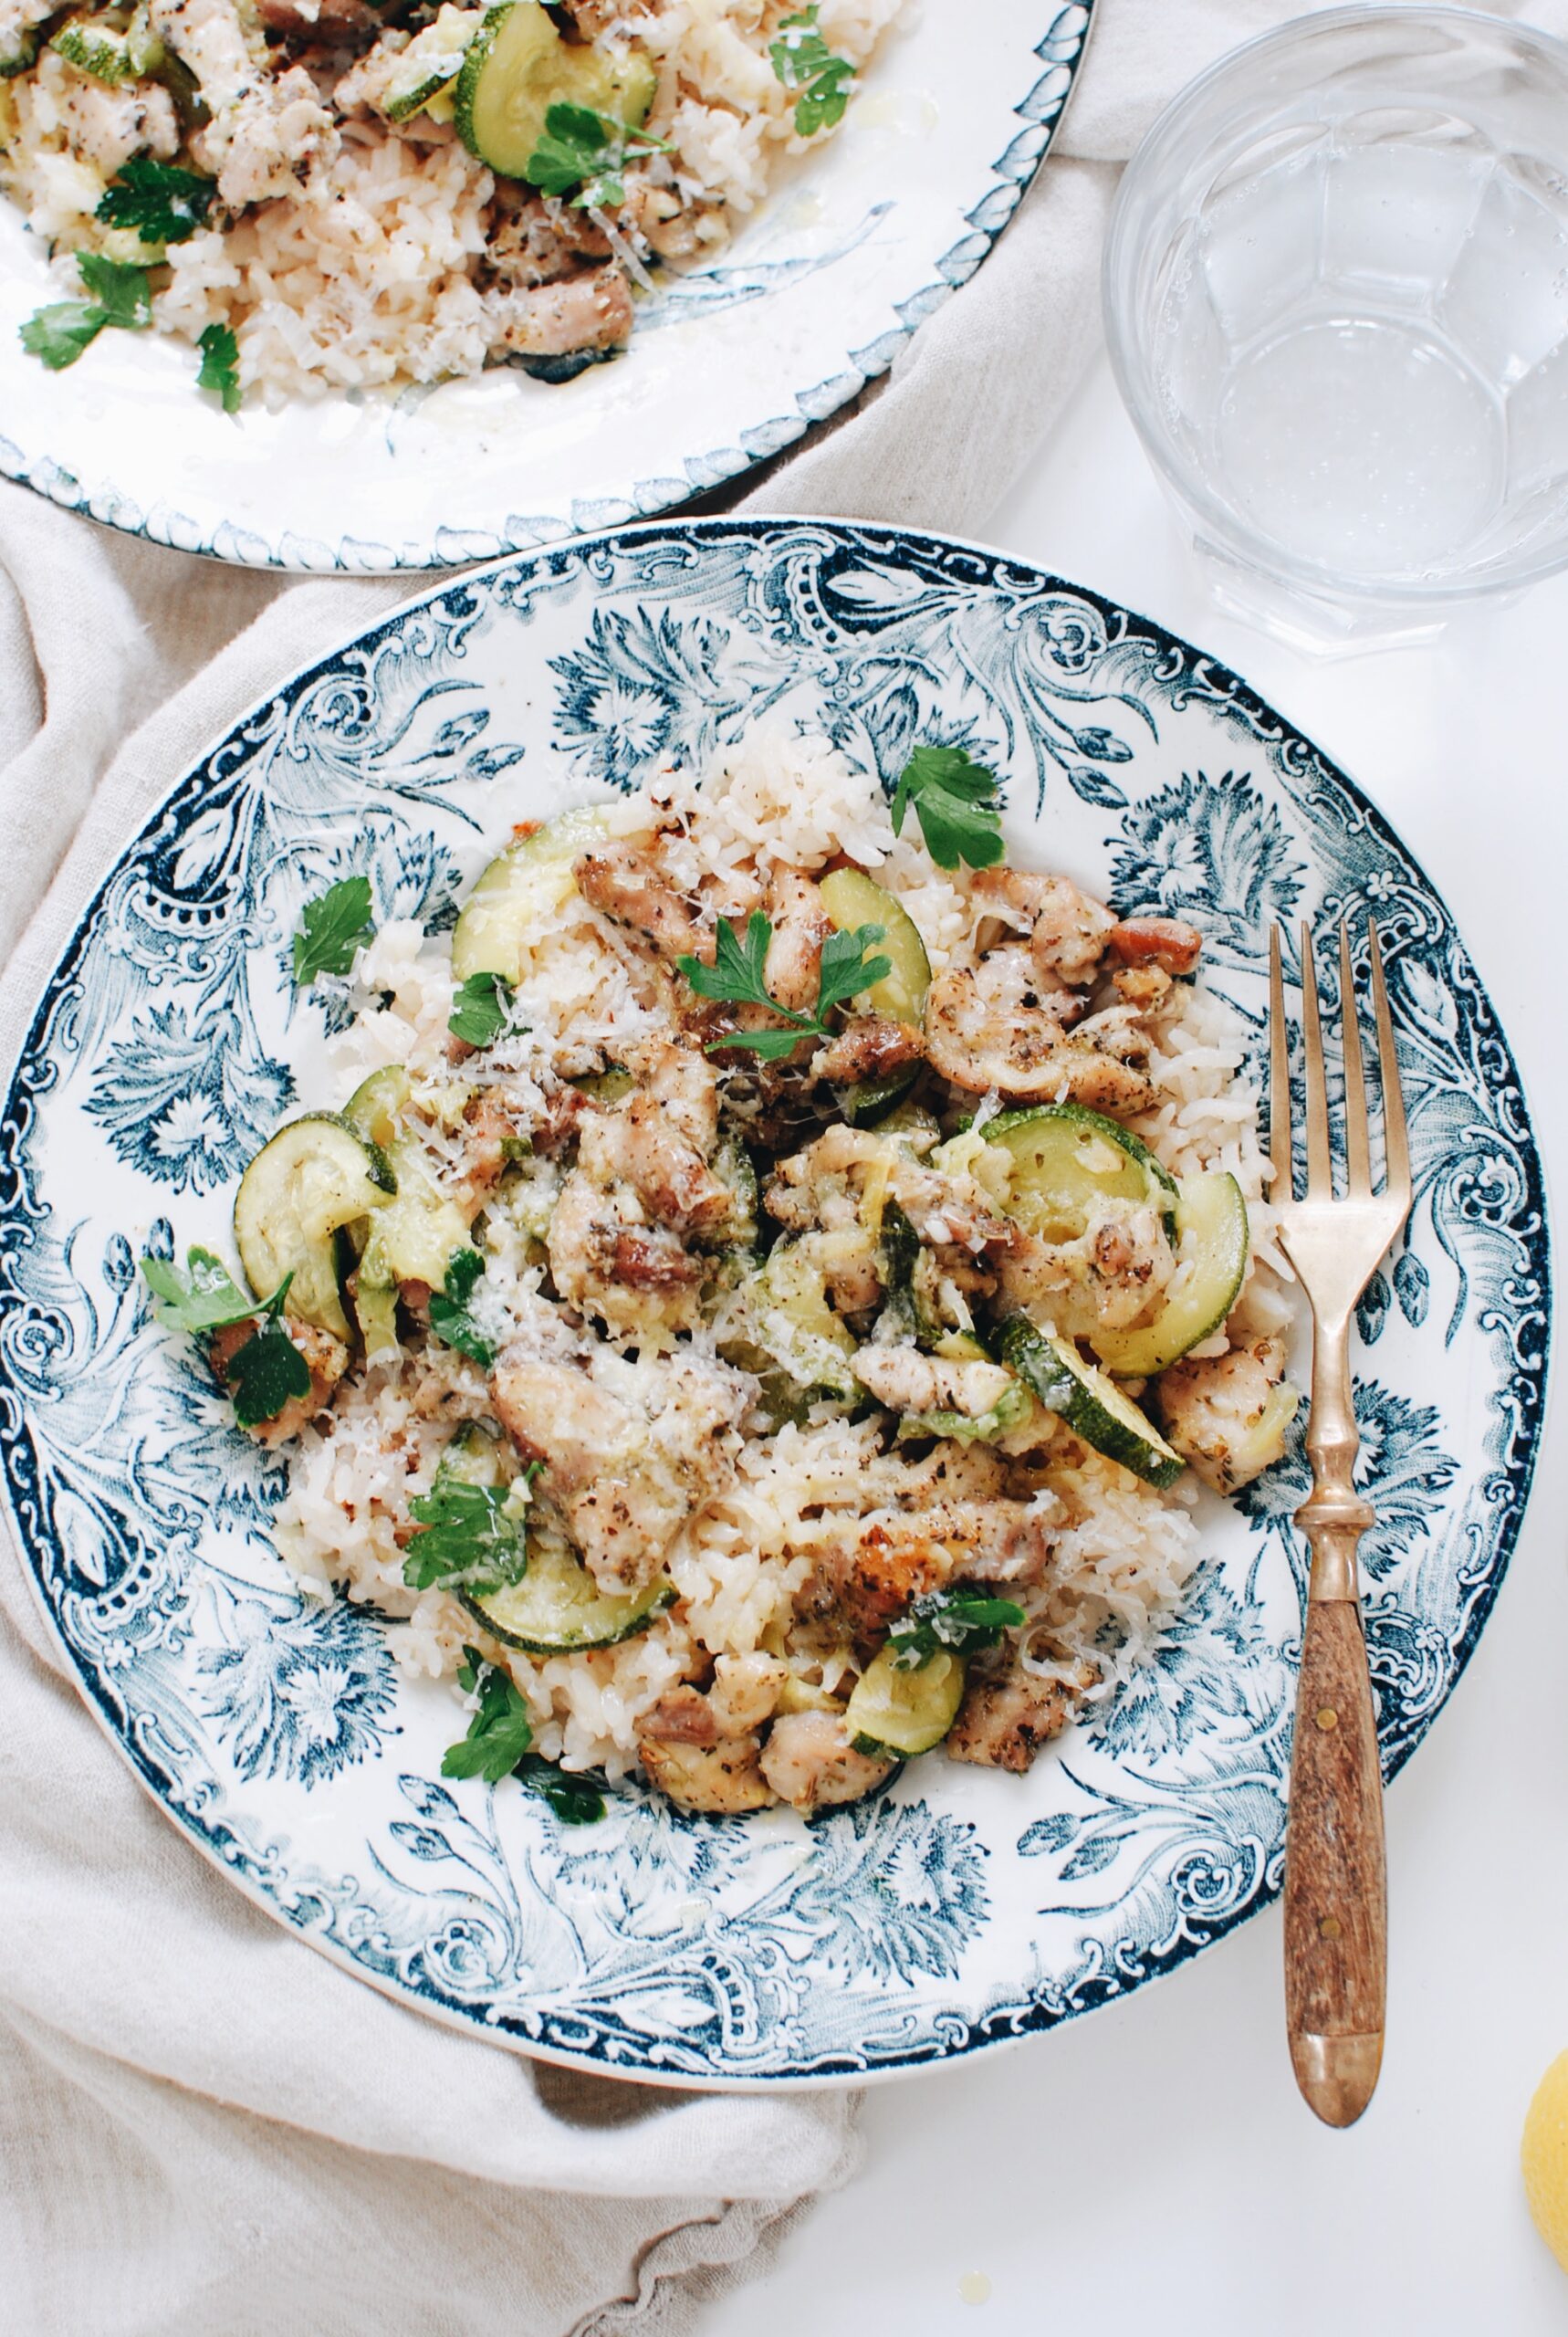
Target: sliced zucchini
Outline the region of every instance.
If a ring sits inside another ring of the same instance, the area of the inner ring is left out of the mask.
[[[875,948],[891,959],[891,971],[865,993],[872,1011],[915,1026],[922,1025],[932,971],[921,935],[901,903],[858,868],[847,867],[834,870],[821,879],[819,888],[823,908],[837,930],[852,931],[869,924],[882,926],[884,939]]]
[[[523,955],[531,929],[559,910],[575,888],[572,862],[603,835],[607,814],[598,806],[583,806],[562,813],[512,844],[484,870],[458,919],[453,936],[453,973],[459,983],[480,972],[497,973],[516,984],[520,978]],[[514,0],[513,8],[491,13],[524,15],[526,0]]]
[[[963,1657],[941,1650],[918,1670],[897,1669],[892,1647],[884,1647],[855,1684],[846,1710],[846,1725],[857,1749],[873,1756],[901,1758],[915,1756],[938,1744],[951,1729],[964,1695],[966,1666]]]
[[[1239,1298],[1247,1271],[1249,1235],[1246,1205],[1238,1183],[1228,1172],[1186,1178],[1180,1182],[1176,1207],[1176,1240],[1179,1271],[1165,1308],[1151,1326],[1119,1332],[1096,1331],[1091,1342],[1107,1370],[1121,1378],[1147,1378],[1161,1371],[1220,1328]]]
[[[240,1182],[233,1212],[236,1244],[253,1291],[264,1297],[292,1273],[287,1311],[342,1338],[350,1336],[338,1286],[335,1234],[340,1228],[383,1210],[397,1191],[397,1178],[383,1151],[341,1116],[319,1113],[304,1116],[282,1128],[250,1162]]]
[[[583,1076],[569,1083],[591,1101],[606,1106],[619,1102],[631,1093],[635,1084],[630,1073],[622,1065],[612,1064],[603,1073]]]
[[[1104,1200],[1155,1204],[1171,1231],[1178,1187],[1176,1180],[1138,1137],[1108,1117],[1076,1103],[1003,1114],[984,1126],[987,1141],[1005,1148],[1012,1158],[1009,1211],[1030,1232],[1053,1243],[1075,1240],[1083,1233],[1094,1205]]]
[[[397,58],[396,67],[380,102],[388,120],[398,122],[409,118],[451,85],[460,71],[469,48],[485,20],[485,11],[444,5],[434,21],[414,36]]]
[[[852,1402],[858,1393],[852,1366],[857,1343],[829,1304],[821,1263],[812,1254],[808,1238],[779,1242],[741,1291],[719,1352],[742,1368],[753,1370],[766,1381],[773,1371],[782,1374],[801,1411],[812,1399],[825,1397]]]
[[[987,1410],[977,1415],[941,1409],[901,1417],[896,1433],[899,1441],[914,1438],[950,1439],[963,1442],[992,1442],[1023,1426],[1034,1413],[1034,1399],[1029,1387],[1016,1378]]]
[[[152,69],[152,63],[138,61],[138,55],[146,56],[145,43],[138,54],[132,52],[130,32],[120,32],[100,20],[73,16],[50,37],[48,46],[78,71],[106,85],[115,86]],[[162,61],[162,44],[156,61]]]
[[[398,1066],[389,1066],[367,1078],[348,1100],[343,1119],[371,1142],[390,1160],[396,1180],[396,1194],[371,1221],[360,1259],[355,1287],[355,1314],[370,1356],[396,1344],[395,1299],[400,1284],[417,1281],[441,1290],[455,1252],[471,1242],[469,1221],[461,1210],[442,1193],[426,1163],[419,1139],[402,1125],[402,1115],[412,1093],[408,1075]]]
[[[530,1546],[528,1569],[520,1581],[486,1592],[461,1591],[464,1605],[499,1641],[539,1657],[613,1645],[643,1630],[675,1597],[674,1586],[662,1577],[640,1592],[617,1598],[601,1592],[583,1566],[568,1551]]]
[[[743,1143],[728,1135],[719,1141],[711,1164],[714,1176],[728,1189],[733,1198],[730,1214],[727,1221],[708,1238],[713,1243],[744,1251],[755,1248],[758,1239],[758,1183],[756,1169]]]
[[[1015,1314],[1002,1326],[999,1342],[1003,1357],[1044,1405],[1094,1450],[1158,1488],[1167,1488],[1181,1476],[1186,1463],[1146,1416],[1097,1366],[1085,1361],[1069,1341],[1040,1330],[1024,1315]]]
[[[539,0],[509,0],[509,5],[489,9],[470,45],[455,90],[455,118],[459,135],[471,152],[502,175],[523,179],[543,136],[550,106],[569,102],[633,128],[645,120],[656,90],[656,70],[642,53],[613,54],[590,45],[566,45]]]

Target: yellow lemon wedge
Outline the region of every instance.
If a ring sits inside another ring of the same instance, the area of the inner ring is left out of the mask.
[[[1563,2052],[1548,2068],[1529,2107],[1521,2140],[1521,2164],[1529,2206],[1536,2227],[1563,2269],[1568,2271],[1568,2051]]]

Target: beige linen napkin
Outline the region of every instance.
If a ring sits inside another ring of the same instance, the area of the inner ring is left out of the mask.
[[[674,2337],[714,2283],[759,2266],[787,2214],[853,2167],[852,2097],[841,2093],[698,2098],[557,2073],[428,2022],[350,1979],[250,1907],[157,1814],[70,1689],[7,1538],[0,1533],[0,2325],[26,2337]],[[0,1068],[7,1068],[43,980],[104,870],[162,792],[246,706],[406,595],[410,581],[281,582],[128,541],[5,487],[0,489],[0,951],[13,951],[0,995]],[[742,508],[904,520],[979,532],[1064,405],[1098,340],[1098,251],[1120,162],[1174,89],[1235,42],[1293,12],[1275,0],[1099,0],[1090,55],[1057,152],[988,264],[918,334],[865,410],[755,484]],[[1568,33],[1568,0],[1499,8]]]

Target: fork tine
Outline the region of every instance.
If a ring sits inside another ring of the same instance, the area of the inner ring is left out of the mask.
[[[1348,926],[1342,920],[1340,930],[1340,1001],[1344,1087],[1347,1198],[1364,1199],[1372,1193],[1367,1106],[1360,1019],[1357,1006]]]
[[[1320,1011],[1317,969],[1311,929],[1303,919],[1301,929],[1302,1017],[1305,1067],[1307,1199],[1327,1200],[1333,1199],[1326,1082]]]
[[[1410,1195],[1410,1175],[1406,1118],[1392,1017],[1386,990],[1380,938],[1375,922],[1369,921],[1371,981],[1378,1037],[1380,1074],[1383,1095],[1386,1190],[1408,1202]]]
[[[1276,1206],[1288,1204],[1293,1197],[1292,1123],[1289,1041],[1284,1008],[1281,928],[1277,923],[1271,927],[1270,948],[1270,1155],[1276,1172],[1271,1196]]]

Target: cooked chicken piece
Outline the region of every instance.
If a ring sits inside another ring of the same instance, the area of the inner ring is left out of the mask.
[[[666,1106],[649,1095],[638,1095],[618,1109],[583,1118],[578,1172],[606,1190],[619,1183],[630,1187],[660,1224],[684,1233],[709,1230],[724,1222],[733,1211],[731,1190],[712,1172],[702,1152],[692,1144]]]
[[[1186,1360],[1168,1368],[1158,1380],[1158,1407],[1170,1441],[1205,1482],[1223,1494],[1230,1494],[1282,1457],[1286,1433],[1300,1401],[1298,1391],[1284,1379],[1285,1353],[1279,1338],[1263,1336],[1223,1355]]]
[[[1189,976],[1197,968],[1202,949],[1202,936],[1197,928],[1180,919],[1153,916],[1121,920],[1112,927],[1105,943],[1108,953],[1127,968],[1155,967],[1172,978]]]
[[[1144,1068],[1149,1044],[1135,1009],[1123,1004],[1092,1016],[1071,1031],[1066,1026],[1080,1002],[1068,992],[1041,990],[1029,959],[1017,944],[992,950],[977,969],[951,967],[934,981],[927,1002],[925,1029],[928,1058],[942,1075],[967,1092],[982,1095],[993,1089],[1016,1100],[1071,1098],[1113,1115],[1146,1108],[1155,1092]]]
[[[580,1312],[600,1319],[615,1337],[647,1336],[691,1326],[692,1304],[705,1271],[668,1227],[648,1223],[642,1203],[630,1187],[607,1186],[579,1167],[566,1178],[551,1215],[547,1240],[552,1279],[560,1296]]]
[[[1053,1548],[1061,1505],[1050,1494],[1027,1502],[998,1497],[958,1498],[921,1504],[912,1472],[906,1507],[843,1522],[844,1541],[825,1548],[798,1601],[801,1612],[839,1617],[854,1636],[873,1639],[888,1630],[914,1598],[954,1579],[1017,1586],[1033,1584],[1044,1577]]]
[[[723,1732],[707,1695],[694,1686],[685,1683],[666,1692],[643,1716],[638,1726],[643,1738],[653,1738],[662,1743],[710,1746],[717,1742]]]
[[[246,29],[233,0],[150,0],[151,28],[195,77],[203,101],[214,117],[213,128],[243,98],[253,94],[264,85],[268,54],[258,23]]]
[[[789,1669],[780,1660],[759,1651],[743,1655],[721,1654],[716,1660],[714,1682],[707,1698],[724,1734],[743,1734],[759,1728],[773,1716]]]
[[[917,1027],[873,1012],[852,1019],[841,1032],[820,1047],[810,1064],[813,1077],[838,1085],[883,1082],[925,1059],[924,1035]]]
[[[945,1741],[949,1758],[1004,1768],[1019,1775],[1028,1772],[1040,1746],[1063,1731],[1072,1716],[1078,1697],[1061,1682],[1038,1678],[1021,1668],[1015,1647],[988,1659],[977,1659],[972,1666],[968,1684],[954,1726]]]
[[[89,163],[106,178],[115,175],[133,154],[144,150],[164,160],[177,152],[181,133],[170,94],[162,86],[147,82],[112,88],[82,73],[51,52],[46,50],[27,88],[30,111],[42,128],[57,121],[69,152]],[[7,33],[0,30],[0,55],[7,48]],[[1,7],[0,21],[8,26],[16,21]],[[25,27],[16,29],[16,41],[25,39]]]
[[[699,1046],[690,1043],[680,1043],[655,1037],[638,1042],[623,1050],[626,1067],[691,1144],[706,1158],[710,1156],[718,1136],[718,1077],[715,1067]]]
[[[835,1198],[833,1179],[845,1179],[862,1187],[875,1179],[905,1212],[922,1240],[935,1246],[958,1245],[975,1251],[1010,1247],[1019,1232],[1012,1221],[998,1215],[985,1190],[967,1174],[941,1172],[925,1166],[894,1138],[838,1124],[800,1152],[781,1161],[764,1199],[768,1212],[788,1230],[802,1230],[829,1221],[828,1202]]]
[[[823,1710],[786,1714],[775,1722],[760,1756],[761,1775],[779,1797],[804,1814],[818,1808],[858,1800],[891,1774],[893,1763],[865,1755],[855,1749],[842,1714]]]
[[[1157,1011],[1167,997],[1172,987],[1172,978],[1158,965],[1151,965],[1118,969],[1112,977],[1113,986],[1120,999],[1145,1014]]]
[[[530,1140],[536,1154],[551,1156],[575,1138],[580,1121],[591,1107],[588,1099],[580,1089],[568,1083],[546,1091],[544,1117],[536,1122],[529,1130]]]
[[[1128,1328],[1154,1316],[1175,1273],[1176,1262],[1158,1208],[1145,1203],[1131,1207],[1105,1204],[1092,1216],[1083,1235],[1066,1242],[1052,1242],[1027,1234],[998,1266],[998,1292],[1004,1306],[1048,1318],[1064,1336],[1088,1336],[1098,1330]]]
[[[465,1145],[463,1171],[469,1183],[484,1191],[497,1184],[509,1158],[507,1148],[528,1136],[528,1127],[497,1089],[482,1089],[469,1103],[465,1111]]]
[[[491,330],[489,347],[524,355],[561,355],[621,346],[629,339],[634,320],[629,283],[619,265],[611,265],[554,282],[487,294],[485,305]]]
[[[1017,1385],[1012,1373],[1002,1367],[984,1360],[955,1360],[928,1356],[913,1347],[865,1346],[857,1350],[852,1366],[857,1379],[878,1402],[896,1411],[910,1413],[954,1411],[975,1419],[990,1410]]]
[[[585,211],[546,202],[536,191],[515,181],[499,179],[487,213],[484,260],[486,267],[507,288],[549,284],[576,270],[583,258],[606,259],[612,249],[601,228]],[[356,83],[372,61],[369,58],[355,71]],[[343,84],[339,84],[339,101],[343,102]]]
[[[758,1767],[759,1739],[751,1734],[724,1740],[710,1747],[668,1742],[648,1734],[638,1740],[642,1764],[653,1785],[677,1805],[691,1811],[719,1815],[742,1814],[771,1805],[777,1798]]]
[[[773,875],[764,906],[774,928],[765,961],[764,978],[768,995],[781,1006],[799,1014],[812,1011],[819,993],[822,946],[835,928],[822,907],[818,886],[798,871],[779,867]]]
[[[720,1364],[685,1356],[672,1357],[662,1368],[659,1409],[650,1419],[570,1363],[538,1362],[513,1347],[499,1357],[490,1380],[494,1409],[524,1456],[547,1463],[535,1492],[559,1510],[569,1534],[601,1588],[612,1594],[643,1588],[654,1576],[670,1539],[693,1508],[722,1489],[733,1469],[721,1437],[742,1418],[751,1399],[752,1382]]]
[[[349,1366],[349,1348],[332,1334],[291,1316],[283,1317],[288,1337],[305,1359],[310,1374],[310,1389],[307,1396],[289,1399],[277,1416],[250,1429],[248,1432],[270,1449],[298,1435],[328,1403]],[[251,1319],[218,1329],[209,1346],[209,1361],[215,1377],[227,1385],[229,1367],[235,1356],[256,1335],[257,1323]]]
[[[602,916],[637,934],[672,964],[682,955],[693,955],[712,965],[716,948],[712,929],[701,926],[692,907],[669,881],[653,854],[645,848],[624,842],[609,842],[574,863],[574,874],[580,895]]]
[[[1115,921],[1111,912],[1063,876],[1002,866],[977,872],[971,886],[973,898],[1028,934],[1030,956],[1036,977],[1047,990],[1085,988],[1095,979]]]
[[[798,1613],[835,1617],[856,1639],[872,1640],[883,1636],[915,1597],[941,1587],[955,1571],[951,1554],[924,1532],[923,1520],[890,1513],[869,1522],[854,1518],[844,1522],[845,1541],[822,1549],[813,1573],[796,1598]]]
[[[762,1727],[773,1715],[788,1671],[781,1661],[762,1652],[741,1656],[721,1654],[715,1662],[715,1683],[706,1693],[687,1684],[667,1692],[640,1723],[641,1733],[664,1742],[707,1745],[749,1734]]]
[[[364,0],[256,0],[256,14],[266,29],[287,36],[325,40],[362,31],[380,23],[378,12]]]
[[[315,163],[330,162],[339,152],[340,139],[331,116],[321,105],[311,74],[301,66],[279,74],[267,71],[267,51],[258,18],[246,24],[233,0],[151,0],[151,27],[193,74],[211,118],[191,139],[192,153],[201,168],[215,176],[223,202],[233,209],[297,192],[301,179]]]

